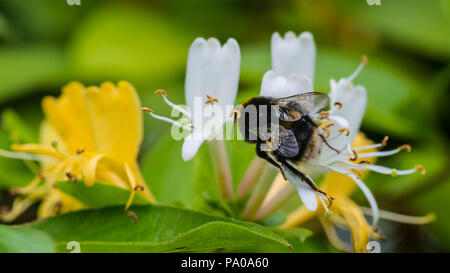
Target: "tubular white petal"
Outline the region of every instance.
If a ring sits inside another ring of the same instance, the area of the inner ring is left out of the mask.
[[[185,138],[182,148],[182,157],[184,161],[188,161],[192,159],[194,157],[201,145],[205,140],[205,139],[202,134],[202,132],[196,131],[195,131]]]
[[[294,185],[303,203],[307,209],[311,211],[315,211],[317,208],[317,199],[316,192],[305,182],[296,174],[292,172],[289,168],[285,167],[283,167],[283,172],[290,183]]]
[[[229,39],[221,48],[218,39],[212,38],[206,40],[202,38],[197,38],[191,46],[188,57],[185,87],[186,102],[189,108],[193,111],[194,103],[194,97],[200,97],[205,101],[207,94],[218,100],[218,104],[223,110],[225,120],[227,114],[225,110],[226,105],[234,105],[237,92],[240,68],[240,51],[238,43],[233,39]],[[195,114],[193,114],[193,119],[196,119]]]
[[[312,34],[308,32],[301,33],[298,37],[292,32],[287,32],[283,39],[277,32],[272,35],[271,47],[272,63],[272,67],[275,72],[286,77],[293,73],[300,77],[305,75],[313,84],[315,66],[316,50],[316,46]]]
[[[299,94],[313,91],[312,83],[307,77],[303,76],[299,76],[295,74],[292,74],[287,77],[283,75],[278,74],[272,70],[270,70],[264,74],[261,87],[260,94],[262,96],[268,96],[276,98],[279,98],[291,96]]]
[[[372,224],[374,227],[377,223],[379,218],[379,211],[377,203],[375,198],[369,188],[365,185],[363,181],[359,179],[353,174],[349,174],[348,176],[357,184],[364,194],[368,201],[372,210]]]

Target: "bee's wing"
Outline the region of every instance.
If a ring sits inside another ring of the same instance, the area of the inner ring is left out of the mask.
[[[317,112],[329,104],[329,96],[325,94],[317,92],[308,92],[310,93],[305,93],[288,97],[277,99],[275,99],[275,104],[280,107],[278,116],[281,120],[290,121],[294,121],[299,120],[302,116]]]
[[[289,158],[295,157],[299,152],[299,147],[296,138],[294,134],[291,130],[285,129],[284,127],[280,126],[278,131],[272,133],[272,142],[275,142],[277,148],[277,152],[284,157]]]

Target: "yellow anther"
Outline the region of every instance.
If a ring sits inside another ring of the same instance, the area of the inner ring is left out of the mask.
[[[368,62],[368,57],[365,55],[363,55],[362,58],[362,62],[363,64],[367,64]]]
[[[402,145],[397,148],[399,152],[400,151],[405,150],[408,152],[412,151],[411,150],[411,146],[409,144],[405,144],[403,145]]]
[[[386,146],[389,138],[389,136],[385,136],[382,141],[381,143],[381,147],[379,148],[382,148]]]
[[[345,136],[349,136],[350,132],[349,129],[344,127],[344,128],[339,129],[338,132],[344,132],[345,131],[346,132]]]
[[[352,161],[356,161],[358,158],[358,154],[354,149],[350,150],[352,151],[352,157],[348,158]]]
[[[209,104],[213,105],[213,104],[218,102],[218,99],[216,98],[214,98],[208,94],[206,94],[207,99],[205,103],[205,104]]]
[[[155,91],[154,94],[161,94],[165,96],[167,96],[167,92],[166,91],[162,89],[159,89]]]
[[[425,168],[421,165],[417,165],[413,168],[415,169],[419,171],[420,171],[421,176],[422,175],[425,175],[426,173],[426,172]]]
[[[233,117],[231,116],[236,115],[236,118],[239,119],[241,115],[240,111],[235,109],[231,112],[230,117]]]
[[[319,113],[318,118],[320,120],[325,120],[329,121],[329,112],[327,111],[323,111]]]
[[[343,103],[339,102],[335,102],[334,105],[337,106],[338,109],[341,109],[343,105]]]
[[[128,216],[131,216],[133,218],[132,223],[134,224],[138,221],[138,217],[136,213],[130,210],[127,211]]]
[[[352,168],[349,170],[353,171],[358,179],[361,178],[362,174],[361,171],[355,168]]]
[[[365,160],[361,160],[358,164],[362,165],[365,164],[371,164],[371,162],[367,159],[363,159]]]
[[[153,110],[147,107],[142,107],[141,110],[147,112],[152,113],[153,111]]]
[[[66,172],[65,174],[68,179],[74,182],[77,182],[78,179],[76,175],[69,172]]]
[[[77,149],[76,152],[77,155],[79,155],[85,152],[85,149]]]

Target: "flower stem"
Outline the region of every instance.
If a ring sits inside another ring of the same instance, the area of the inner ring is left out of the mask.
[[[218,183],[219,189],[223,197],[227,199],[232,199],[233,193],[233,188],[232,184],[231,171],[228,157],[224,141],[220,140],[213,140],[207,142],[209,146],[209,149],[212,160],[214,172]]]
[[[253,186],[256,182],[264,168],[266,162],[261,158],[256,156],[251,163],[244,176],[240,184],[238,191],[238,199],[241,199],[245,197],[250,191]]]
[[[264,201],[259,210],[256,212],[255,217],[256,220],[260,220],[265,218],[269,216],[285,204],[288,199],[296,192],[294,187],[290,184],[286,184],[276,193],[269,199],[264,200]]]
[[[256,187],[245,208],[243,213],[242,218],[248,220],[252,219],[259,208],[271,186],[275,178],[278,173],[278,170],[269,164],[265,163],[263,171],[257,183]]]

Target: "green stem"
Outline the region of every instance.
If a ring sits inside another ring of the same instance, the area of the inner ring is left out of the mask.
[[[296,192],[295,188],[290,184],[286,184],[275,194],[268,200],[263,203],[261,207],[257,212],[255,216],[256,221],[257,220],[261,220],[266,218],[283,206]]]
[[[251,163],[244,176],[244,177],[241,182],[238,191],[238,199],[242,199],[247,196],[253,186],[257,181],[263,170],[265,165],[265,160],[261,158],[256,156]]]
[[[220,191],[223,197],[227,199],[232,199],[233,193],[232,179],[231,174],[231,170],[227,153],[224,141],[220,140],[213,140],[207,142],[209,146],[209,149],[212,160],[213,166],[214,171],[219,188]]]
[[[244,210],[242,217],[243,219],[250,220],[253,218],[256,212],[259,208],[271,186],[275,178],[278,173],[278,169],[277,169],[266,162],[263,171],[258,181],[254,191]]]

